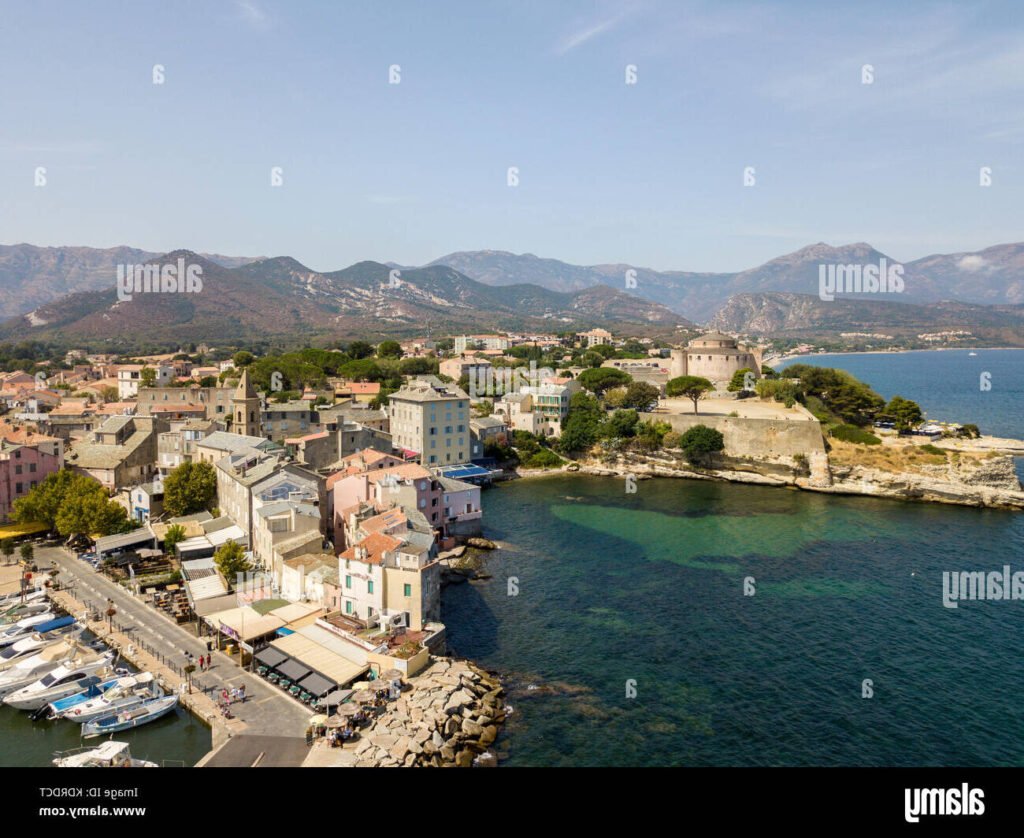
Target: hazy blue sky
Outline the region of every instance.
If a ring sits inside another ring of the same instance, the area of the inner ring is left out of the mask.
[[[627,262],[661,269],[738,270],[815,241],[868,241],[899,260],[1024,239],[1024,14],[1019,3],[873,3],[495,2],[274,2],[270,0],[127,2],[0,2],[0,242],[193,249],[240,255],[290,255],[321,271],[368,259],[416,264],[462,249],[510,249],[582,263]],[[992,187],[978,186],[982,166],[992,167]],[[283,187],[269,185],[273,166],[283,167]],[[401,84],[387,83],[391,64],[401,65]],[[165,66],[165,84],[152,84],[154,64]],[[519,186],[506,185],[509,166],[519,167]],[[863,64],[874,66],[874,84],[862,84]],[[746,166],[755,167],[755,187],[742,185]],[[628,64],[637,65],[637,84],[624,83]],[[46,186],[33,184],[37,166],[46,167]]]

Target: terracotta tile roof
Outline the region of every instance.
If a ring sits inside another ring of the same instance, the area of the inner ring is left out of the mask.
[[[344,559],[359,561],[369,564],[378,565],[383,563],[383,553],[395,550],[401,546],[403,541],[381,533],[372,533],[356,545],[354,545],[343,552],[340,557]],[[367,551],[367,559],[357,559],[356,552],[359,547]]]

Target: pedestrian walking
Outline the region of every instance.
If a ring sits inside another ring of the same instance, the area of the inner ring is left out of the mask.
[[[204,671],[204,656],[200,654],[198,661],[198,667],[200,671]]]
[[[238,689],[239,700],[244,704],[246,697],[246,688],[244,683]]]

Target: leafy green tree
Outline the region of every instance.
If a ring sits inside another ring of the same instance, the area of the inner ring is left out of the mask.
[[[562,431],[559,443],[562,451],[573,452],[585,450],[595,445],[602,422],[604,413],[597,398],[581,390],[571,397],[568,413],[562,425]]]
[[[626,408],[632,408],[638,410],[647,410],[649,405],[657,403],[660,397],[660,389],[648,383],[639,381],[632,381],[626,388],[622,406]]]
[[[899,432],[908,432],[922,421],[923,414],[919,405],[915,402],[896,395],[891,398],[883,413],[892,421]]]
[[[100,484],[93,483],[94,488],[71,494],[67,504],[63,506],[57,516],[56,525],[58,532],[66,536],[78,534],[97,535],[108,535],[126,531],[131,526],[124,507],[108,498]]]
[[[378,346],[376,353],[379,358],[391,358],[398,359],[402,357],[403,353],[401,346],[397,341],[391,340],[381,342]]]
[[[666,392],[669,397],[683,396],[692,400],[694,407],[694,414],[698,414],[698,401],[705,393],[714,390],[714,385],[708,379],[696,376],[680,376],[669,381],[666,386]]]
[[[236,579],[238,574],[252,570],[252,566],[246,558],[244,549],[237,542],[229,541],[218,548],[214,555],[214,561],[223,576],[229,583]]]
[[[25,563],[30,565],[33,561],[34,557],[34,549],[31,543],[24,543],[20,549],[20,557]]]
[[[164,482],[164,510],[172,517],[188,515],[208,509],[215,500],[217,489],[215,468],[210,462],[186,462],[173,469]]]
[[[592,368],[599,368],[606,359],[599,353],[592,351],[588,351],[583,354],[579,361],[581,365]]]
[[[366,341],[354,341],[346,348],[346,353],[353,359],[362,359],[371,357],[374,353],[374,347]]]
[[[778,378],[779,376],[778,372],[770,366],[762,363],[762,376],[768,378]]]
[[[157,373],[155,369],[146,365],[140,372],[140,386],[149,388],[155,385]]]
[[[244,350],[236,352],[232,358],[232,363],[236,369],[240,370],[252,364],[255,360],[255,356],[250,352]]]
[[[43,523],[51,530],[56,529],[56,521],[61,508],[93,487],[103,490],[97,482],[83,475],[77,474],[69,469],[62,469],[49,475],[25,496],[15,501],[12,517],[17,523]]]
[[[186,540],[186,533],[184,527],[179,524],[174,524],[167,529],[164,539],[164,544],[166,552],[172,555],[177,555],[177,545]]]
[[[340,374],[345,378],[352,381],[363,382],[380,381],[384,376],[384,371],[377,362],[370,358],[363,358],[365,359],[353,360],[343,365],[340,370]]]
[[[438,363],[436,358],[420,357],[408,357],[401,360],[398,368],[401,375],[413,375],[438,374]]]
[[[615,411],[604,423],[600,429],[600,436],[611,439],[618,438],[631,438],[635,436],[639,419],[639,415],[635,409],[621,409]]]
[[[728,392],[738,392],[746,389],[747,375],[750,375],[752,379],[754,378],[753,371],[749,368],[744,368],[735,371],[727,387]]]
[[[705,462],[709,455],[722,451],[724,447],[724,438],[721,432],[704,425],[698,424],[686,430],[680,437],[679,444],[688,460],[695,464]]]
[[[14,553],[14,546],[12,540],[8,538],[0,540],[0,554],[2,554],[4,558],[4,564],[10,564],[10,558]]]
[[[584,370],[577,379],[581,386],[599,396],[609,389],[626,386],[632,382],[632,377],[622,370],[610,367],[599,367]]]

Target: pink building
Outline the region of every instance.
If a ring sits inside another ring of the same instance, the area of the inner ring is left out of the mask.
[[[0,439],[0,523],[8,521],[13,508],[14,501],[26,495],[50,474],[59,470],[63,464],[63,459],[60,449],[46,443],[32,444],[22,444]]]
[[[404,508],[413,508],[422,513],[434,530],[441,530],[444,524],[443,489],[435,476],[418,464],[406,464],[386,468],[374,469],[340,477],[333,484],[334,536],[335,549],[340,551],[345,547],[344,522],[346,512],[361,503],[367,502],[379,504],[383,508],[395,503]]]

